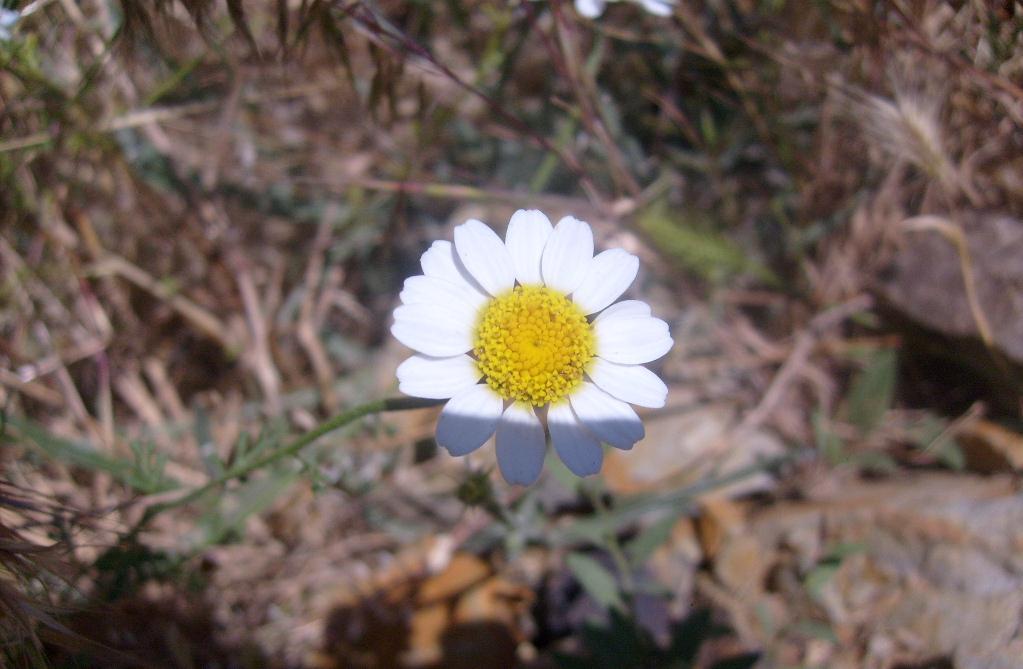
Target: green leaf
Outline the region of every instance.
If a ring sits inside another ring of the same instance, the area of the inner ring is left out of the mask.
[[[870,355],[866,365],[854,379],[847,397],[847,408],[849,422],[858,428],[863,435],[868,435],[879,426],[885,414],[891,406],[894,394],[897,368],[897,355],[894,349],[880,349]]]
[[[626,552],[632,564],[643,564],[648,560],[655,550],[668,541],[680,514],[675,512],[657,521],[638,534],[626,547]]]
[[[754,463],[714,477],[705,478],[684,487],[657,493],[638,493],[617,498],[613,507],[605,514],[578,519],[563,528],[553,540],[559,545],[569,545],[582,541],[600,544],[609,533],[617,533],[627,526],[638,521],[650,511],[668,508],[683,513],[692,512],[695,506],[694,500],[706,493],[765,471],[771,471],[777,467],[794,459],[799,453],[792,452],[773,458],[763,458]]]
[[[824,560],[837,561],[841,561],[848,557],[866,552],[868,547],[865,543],[853,541],[848,542],[841,542],[830,546]]]
[[[882,474],[891,474],[898,471],[899,467],[895,460],[887,453],[871,451],[858,453],[850,457],[848,461],[855,466],[871,472]]]
[[[568,555],[565,563],[587,593],[602,606],[606,608],[615,608],[622,609],[624,605],[617,581],[613,574],[599,562],[586,554],[576,552]]]
[[[257,461],[267,453],[280,446],[283,440],[286,427],[281,421],[277,420],[264,425],[255,441],[246,433],[241,433],[233,447],[227,470],[227,474],[244,471],[248,466]]]
[[[124,482],[138,490],[145,490],[160,491],[173,489],[174,485],[166,478],[165,469],[168,455],[158,451],[156,445],[152,442],[131,442],[130,447],[134,456],[132,467]]]
[[[821,412],[815,410],[811,418],[816,446],[818,451],[828,464],[835,465],[846,461],[845,444],[841,437],[829,428],[828,421]]]
[[[702,108],[700,114],[700,131],[705,143],[709,146],[714,146],[718,140],[718,134],[716,125],[713,116],[707,108]]]
[[[742,275],[751,275],[767,283],[778,283],[770,271],[749,257],[742,248],[725,236],[714,230],[713,222],[704,214],[690,209],[670,209],[666,198],[661,198],[642,211],[637,220],[638,227],[651,238],[658,250],[674,259],[679,265],[712,283],[721,284]]]
[[[217,498],[215,506],[207,511],[197,522],[197,528],[201,534],[197,543],[196,549],[221,543],[236,533],[240,533],[244,522],[249,516],[260,513],[270,507],[278,498],[297,478],[298,472],[281,469],[267,472],[267,476],[249,481],[237,489],[234,494]]]
[[[826,623],[812,620],[804,620],[796,622],[789,626],[787,631],[801,635],[813,639],[819,639],[834,643],[839,643],[838,639],[832,627]]]
[[[186,61],[182,64],[168,77],[157,83],[154,89],[145,99],[142,105],[146,107],[153,106],[166,96],[174,91],[203,61],[203,56],[197,56]]]
[[[162,492],[180,487],[179,483],[163,474],[161,458],[149,447],[132,444],[135,459],[117,458],[97,450],[88,442],[73,442],[56,436],[32,422],[14,417],[8,417],[7,421],[29,445],[33,446],[51,458],[86,470],[107,473],[116,480],[144,494]]]
[[[948,438],[937,441],[932,449],[941,463],[952,470],[961,471],[966,467],[966,460],[965,455],[959,445],[954,439]]]
[[[965,466],[965,458],[962,450],[956,442],[948,428],[948,422],[936,415],[927,412],[922,418],[907,429],[907,436],[910,442],[922,450],[933,454],[944,465],[955,470],[962,470]]]
[[[826,562],[815,567],[808,573],[804,581],[804,586],[814,600],[820,602],[823,597],[823,589],[832,579],[839,569],[840,564],[830,562]]]
[[[866,550],[866,546],[858,542],[844,542],[832,546],[820,562],[808,572],[804,580],[804,586],[810,595],[818,602],[822,600],[823,589],[839,569],[843,560],[852,555],[858,554]]]
[[[193,436],[198,446],[199,453],[208,476],[212,478],[218,478],[224,474],[224,464],[218,454],[216,443],[213,436],[211,422],[209,414],[201,405],[196,405],[194,411]],[[239,441],[248,437],[242,432]]]

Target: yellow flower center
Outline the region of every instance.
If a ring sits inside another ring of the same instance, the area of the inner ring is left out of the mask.
[[[564,295],[546,286],[517,286],[511,291],[493,299],[481,310],[474,340],[474,351],[479,369],[485,376],[486,383],[504,399],[527,402],[536,407],[564,399],[580,384],[586,366],[594,356],[595,346],[592,328],[584,313]]]

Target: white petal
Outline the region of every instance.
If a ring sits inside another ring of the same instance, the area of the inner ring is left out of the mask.
[[[627,450],[644,437],[645,433],[642,422],[635,412],[628,404],[612,397],[592,384],[584,382],[570,397],[571,406],[578,420],[598,439],[620,449]]]
[[[585,430],[576,418],[568,402],[551,407],[548,413],[548,426],[554,448],[566,466],[577,476],[586,476],[598,473],[601,469],[603,458],[603,450],[599,442]]]
[[[639,267],[639,258],[620,249],[609,249],[591,259],[584,278],[573,294],[573,301],[581,307],[586,314],[596,313],[609,305],[626,291],[635,278]]]
[[[673,6],[674,2],[667,0],[639,0],[646,11],[657,16],[667,17],[671,15],[673,11]]]
[[[652,371],[639,365],[623,365],[607,361],[598,357],[594,359],[586,372],[596,385],[606,392],[623,401],[650,408],[660,408],[665,405],[668,389],[662,380]]]
[[[478,220],[471,219],[454,229],[455,250],[462,263],[472,276],[491,295],[496,296],[513,288],[515,279],[515,273],[511,258],[505,245],[493,230]]]
[[[454,396],[444,407],[439,418],[436,431],[436,440],[438,444],[448,450],[453,457],[465,455],[477,449],[493,435],[500,419],[503,402],[500,397],[484,384],[479,384]]]
[[[421,257],[420,263],[426,276],[445,279],[457,284],[464,284],[486,297],[486,293],[465,268],[455,253],[454,246],[451,242],[443,240],[434,241],[431,246]]]
[[[593,323],[596,341],[597,355],[612,362],[627,364],[638,364],[655,360],[668,352],[673,344],[667,324],[662,320],[653,317],[619,312],[605,318],[606,312]]]
[[[474,360],[465,355],[442,358],[436,358],[420,355],[414,355],[399,365],[396,371],[400,392],[410,396],[433,399],[444,399],[452,397],[474,386],[480,379],[482,375],[479,371]]]
[[[500,470],[506,481],[511,484],[530,485],[537,479],[542,468],[546,447],[544,428],[530,406],[515,402],[506,409],[497,426],[496,453]]]
[[[479,311],[488,300],[483,294],[467,286],[464,281],[457,283],[441,278],[419,275],[407,278],[399,297],[403,304],[423,304],[447,307],[458,314],[460,319],[475,323]]]
[[[418,352],[437,357],[455,356],[469,351],[472,347],[472,332],[473,322],[465,320],[463,315],[444,306],[428,304],[411,304],[399,306],[394,312],[395,323],[391,327],[391,334],[402,343]]]
[[[518,210],[511,217],[506,234],[505,244],[513,262],[516,277],[520,284],[541,284],[541,259],[545,245],[554,228],[545,214],[537,210]]]
[[[651,315],[651,308],[644,302],[636,300],[626,300],[612,305],[598,315],[595,322],[612,318],[613,317],[647,317]]]
[[[593,19],[597,18],[603,13],[605,6],[605,0],[575,0],[575,6],[577,11],[582,15],[588,18]]]
[[[573,292],[582,282],[593,255],[593,241],[592,230],[588,224],[573,217],[567,216],[560,220],[547,242],[541,261],[542,274],[545,285],[567,294]]]

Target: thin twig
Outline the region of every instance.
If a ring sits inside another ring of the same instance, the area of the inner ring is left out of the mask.
[[[233,270],[249,326],[249,335],[245,355],[245,361],[252,370],[263,392],[267,410],[270,415],[277,415],[281,410],[280,393],[281,376],[274,361],[270,346],[270,328],[259,297],[248,261],[240,254],[232,252],[227,255],[228,263]]]
[[[159,106],[132,110],[107,120],[100,122],[88,129],[91,132],[105,133],[151,125],[217,110],[224,106],[224,100],[217,99],[183,104],[174,106]],[[244,104],[256,104],[295,97],[300,97],[337,88],[342,84],[334,80],[321,82],[307,83],[283,87],[272,91],[243,96]],[[42,146],[55,140],[58,136],[58,131],[34,133],[0,142],[0,153]]]
[[[53,407],[63,407],[63,399],[60,393],[39,382],[22,380],[15,372],[0,367],[0,384],[30,397],[35,400]]]
[[[338,212],[337,206],[331,203],[324,209],[311,250],[304,280],[304,296],[299,312],[296,335],[312,366],[320,392],[322,405],[329,413],[338,409],[338,398],[332,386],[336,374],[319,336],[320,323],[316,307],[321,282],[323,278],[326,254],[330,245],[332,231]]]
[[[854,314],[867,310],[873,305],[873,299],[867,295],[860,295],[815,316],[804,330],[797,335],[788,357],[772,380],[758,405],[744,417],[737,429],[740,432],[753,429],[762,424],[779,406],[791,382],[799,376],[822,333],[838,325]]]
[[[403,194],[418,195],[437,199],[467,201],[497,201],[530,206],[547,210],[564,211],[571,211],[579,215],[606,215],[608,207],[593,204],[581,198],[517,191],[495,188],[483,188],[462,184],[448,184],[435,182],[407,181],[342,176],[338,175],[329,179],[298,177],[293,179],[294,183],[319,185],[343,195],[349,186],[353,186],[369,190]]]
[[[625,166],[626,162],[620,150],[608,131],[606,121],[599,106],[594,103],[599,94],[592,78],[580,62],[577,46],[577,41],[573,38],[571,25],[565,20],[560,4],[555,3],[552,8],[555,19],[555,29],[563,58],[568,81],[578,102],[582,120],[590,132],[602,145],[609,161],[610,173],[618,188],[632,196],[637,195],[641,189],[639,185]]]
[[[120,256],[108,252],[103,258],[91,266],[89,273],[94,276],[112,275],[119,276],[165,302],[196,328],[219,343],[227,351],[232,354],[238,351],[238,343],[229,334],[228,328],[213,314],[181,294],[166,286],[142,269]]]
[[[897,3],[893,2],[889,4],[903,20],[905,25],[903,35],[909,43],[927,55],[944,61],[955,68],[961,68],[969,72],[971,80],[975,81],[979,80],[1010,95],[1019,102],[1023,102],[1023,87],[1004,77],[998,76],[977,66],[959,54],[939,50],[935,47],[918,27],[918,22],[911,18]]]
[[[366,31],[367,37],[385,46],[390,46],[380,37],[384,35],[397,42],[405,54],[410,54],[424,61],[458,86],[483,101],[495,116],[527,138],[535,145],[558,156],[561,161],[576,175],[584,192],[598,204],[601,199],[598,191],[577,157],[565,148],[557,146],[545,136],[539,133],[522,120],[502,107],[500,103],[476,86],[464,80],[446,65],[435,58],[427,49],[396,27],[381,19],[367,6],[362,3],[355,3],[348,8],[349,13]]]

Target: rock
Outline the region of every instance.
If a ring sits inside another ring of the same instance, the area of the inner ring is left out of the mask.
[[[779,505],[747,518],[748,530],[725,542],[720,555],[758,555],[769,564],[717,571],[721,585],[737,596],[752,583],[735,575],[771,573],[768,592],[787,583],[786,602],[793,619],[812,620],[824,616],[837,638],[860,640],[860,667],[912,666],[942,656],[959,669],[999,669],[1023,666],[1023,625],[1023,499],[1012,477],[928,474],[891,481],[852,483],[811,501]],[[779,643],[776,630],[748,628],[764,643]]]
[[[883,283],[882,292],[893,307],[916,322],[950,337],[980,339],[980,333],[967,296],[959,253],[953,240],[931,225],[923,225],[905,234],[903,247],[896,256],[889,276]],[[947,218],[923,217],[916,219],[960,228],[965,236],[978,303],[989,323],[994,344],[1000,351],[1018,364],[1023,364],[1023,222],[1005,215],[964,212]]]

